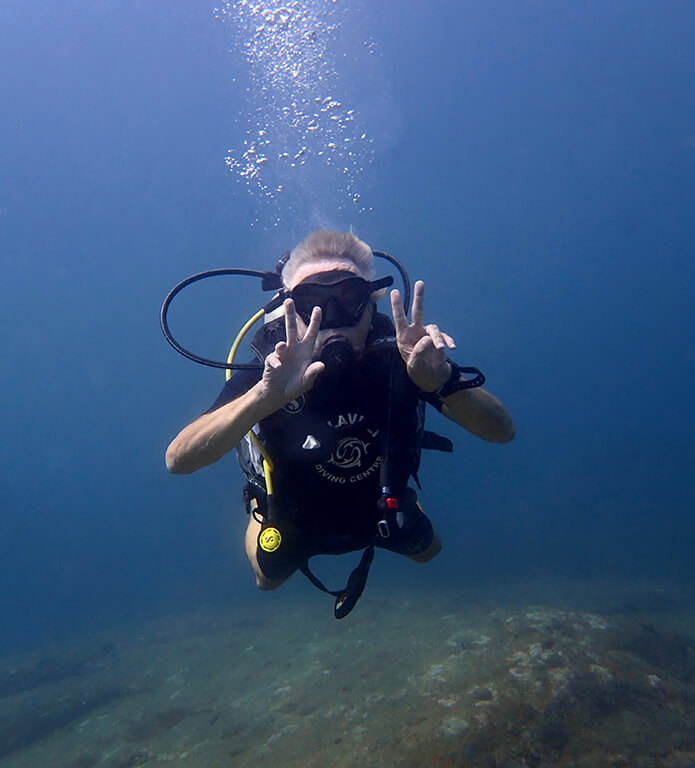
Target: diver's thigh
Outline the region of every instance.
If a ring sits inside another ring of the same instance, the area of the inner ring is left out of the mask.
[[[424,512],[418,501],[414,506],[405,513],[405,524],[403,528],[394,530],[390,537],[377,541],[377,546],[405,556],[414,561],[423,563],[429,561],[441,551],[441,542],[438,534],[431,521]]]
[[[258,563],[257,556],[258,536],[261,529],[261,523],[257,521],[253,515],[250,515],[245,537],[245,547],[247,556],[255,576],[257,586],[263,590],[272,590],[282,585],[288,579],[276,580],[271,580],[264,575]]]

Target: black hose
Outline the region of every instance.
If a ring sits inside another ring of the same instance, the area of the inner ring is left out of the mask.
[[[388,261],[393,265],[394,265],[400,274],[403,284],[403,300],[404,310],[407,316],[410,308],[410,297],[411,291],[409,275],[401,263],[394,257],[384,252],[377,251],[373,251],[374,256],[381,258]]]
[[[168,327],[167,315],[171,303],[178,293],[190,284],[209,277],[214,277],[222,275],[242,275],[265,278],[268,272],[241,268],[219,268],[198,273],[182,281],[171,290],[163,302],[160,314],[160,323],[162,331],[166,339],[175,350],[185,357],[195,362],[217,368],[233,370],[263,370],[263,365],[259,363],[235,363],[231,364],[202,357],[191,352],[183,347],[175,340]]]

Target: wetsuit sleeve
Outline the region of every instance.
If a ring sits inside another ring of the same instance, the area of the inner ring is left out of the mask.
[[[211,407],[204,412],[209,413],[214,411],[235,399],[246,392],[261,379],[262,374],[262,370],[242,370],[234,372],[223,388]]]

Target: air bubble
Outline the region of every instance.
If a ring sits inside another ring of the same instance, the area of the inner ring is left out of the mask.
[[[373,150],[365,144],[359,144],[359,153],[348,150],[367,139],[366,127],[360,124],[359,110],[345,96],[347,78],[339,71],[342,66],[337,34],[342,24],[350,21],[350,10],[331,0],[231,0],[214,8],[214,15],[229,23],[235,37],[235,48],[246,60],[249,79],[247,113],[249,117],[248,130],[240,149],[229,149],[223,161],[230,172],[245,183],[252,194],[280,205],[281,195],[291,211],[297,190],[303,191],[317,179],[342,193],[346,204],[361,199],[358,187],[366,166],[372,162]],[[310,176],[322,167],[331,169],[332,181],[320,176]],[[368,40],[364,45],[371,51],[374,44]],[[270,162],[273,157],[282,162]]]

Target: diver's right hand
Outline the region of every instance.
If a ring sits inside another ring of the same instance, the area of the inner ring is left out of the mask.
[[[301,338],[298,329],[297,317],[294,302],[290,299],[284,301],[286,341],[277,343],[273,352],[266,357],[265,366],[260,384],[262,396],[267,403],[271,412],[278,410],[313,387],[316,379],[325,368],[324,362],[313,361],[313,353],[321,322],[321,311],[319,307],[314,307],[309,325]]]

